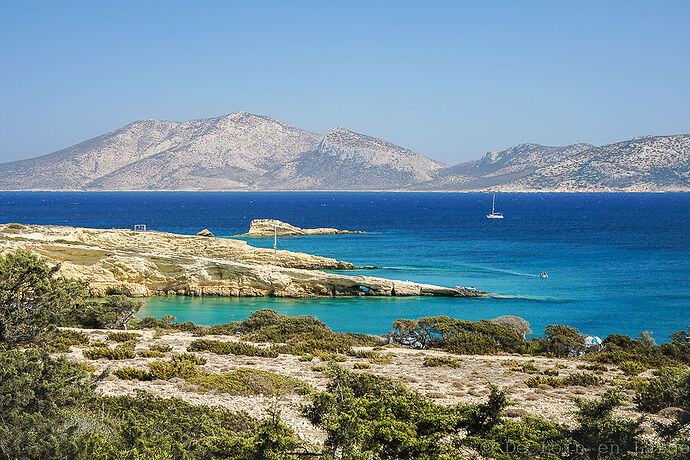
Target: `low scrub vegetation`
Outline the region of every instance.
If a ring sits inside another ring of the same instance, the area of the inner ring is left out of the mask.
[[[527,386],[532,388],[537,387],[540,385],[547,385],[556,388],[567,386],[597,386],[602,384],[601,379],[591,374],[580,373],[576,373],[560,379],[551,376],[543,377],[536,376],[529,379],[525,382]]]
[[[107,340],[120,343],[132,341],[137,341],[142,335],[138,333],[128,332],[123,332],[119,331],[117,332],[109,332],[107,335]]]
[[[133,342],[128,342],[115,346],[117,347],[112,348],[107,345],[103,346],[95,346],[83,351],[83,355],[87,358],[93,360],[97,360],[103,358],[111,360],[133,359],[135,356],[134,350],[135,346]]]
[[[149,371],[126,367],[113,372],[120,379],[149,381],[158,379],[165,380],[176,378],[185,380],[188,385],[194,385],[197,391],[208,391],[212,390],[225,393],[247,395],[273,395],[287,393],[293,393],[306,394],[309,390],[308,385],[297,379],[267,371],[245,368],[241,368],[231,372],[217,374],[207,372],[197,366],[205,364],[205,360],[190,354],[177,355],[166,361],[162,360],[149,363]]]
[[[665,410],[662,420],[642,429],[642,419],[618,419],[613,412],[627,401],[624,392],[609,388],[599,399],[576,401],[576,424],[570,427],[527,415],[508,415],[504,410],[511,404],[503,390],[490,385],[488,397],[479,404],[441,405],[391,379],[346,370],[332,362],[320,372],[328,379],[325,391],[314,391],[297,379],[265,371],[244,368],[218,374],[203,370],[204,359],[191,353],[149,362],[147,370],[125,367],[114,372],[119,378],[145,380],[182,378],[189,389],[245,394],[301,393],[308,397],[302,413],[327,434],[324,449],[310,455],[272,409],[262,422],[247,415],[139,393],[133,396],[99,397],[94,388],[104,374],[94,375],[94,367],[50,356],[56,349],[89,343],[81,332],[59,332],[55,326],[95,324],[124,329],[129,323],[146,323],[130,317],[137,304],[116,296],[97,303],[84,298],[83,285],[57,276],[57,269],[22,251],[0,257],[0,458],[233,459],[275,459],[317,457],[336,459],[452,459],[468,457],[556,459],[600,459],[602,446],[613,449],[604,455],[605,459],[677,460],[688,459],[690,415],[690,329],[673,334],[669,343],[655,344],[648,333],[636,339],[611,334],[600,347],[580,348],[580,332],[566,326],[549,326],[543,338],[527,341],[514,329],[495,322],[470,322],[441,317],[420,319],[416,324],[403,320],[395,330],[415,334],[413,343],[459,353],[523,353],[570,357],[585,356],[594,373],[611,364],[633,375],[643,368],[649,377],[630,375],[626,384],[638,393],[633,400],[638,409],[649,414]],[[331,333],[314,319],[287,320],[263,310],[244,327],[241,322],[209,328],[161,319],[151,323],[169,329],[241,334],[262,341],[285,341],[268,349],[276,353],[279,347],[298,356],[326,356],[357,355],[352,346],[380,344],[369,336]],[[135,344],[131,337],[112,348],[107,342],[91,342],[83,354],[92,359],[133,359]],[[535,375],[528,379],[536,385],[599,385],[602,380],[597,375],[582,373],[559,378],[551,375]],[[372,350],[361,357],[372,360],[388,358]]]
[[[461,368],[461,361],[454,359],[446,357],[425,357],[423,364],[424,367],[435,367],[446,366],[452,368]]]
[[[223,341],[204,339],[196,339],[188,347],[188,351],[197,352],[204,351],[224,355],[240,355],[256,357],[265,357],[274,358],[278,357],[279,353],[271,348],[262,348],[252,345],[244,343]]]

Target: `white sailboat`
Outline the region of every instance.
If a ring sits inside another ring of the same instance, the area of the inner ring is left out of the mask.
[[[492,219],[503,219],[504,217],[502,213],[500,212],[496,212],[495,209],[495,194],[493,195],[492,206],[492,210],[490,214],[486,215],[487,218]]]

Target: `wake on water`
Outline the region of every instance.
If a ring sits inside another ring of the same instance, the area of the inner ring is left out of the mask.
[[[539,278],[539,274],[533,274],[509,270],[495,268],[470,265],[464,264],[463,266],[472,270],[467,270],[455,268],[445,268],[423,267],[406,266],[394,267],[380,267],[383,269],[395,271],[405,271],[428,272],[456,272],[461,273],[474,272],[478,272],[501,273],[514,276],[529,277]]]

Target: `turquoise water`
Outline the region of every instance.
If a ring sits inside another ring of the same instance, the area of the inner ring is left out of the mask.
[[[169,315],[203,324],[214,324],[245,318],[254,310],[267,307],[288,315],[315,314],[335,330],[375,333],[387,332],[395,319],[443,314],[473,320],[511,314],[526,318],[538,334],[547,324],[570,324],[589,334],[604,336],[614,332],[634,335],[651,330],[658,341],[690,324],[690,254],[688,246],[690,231],[690,194],[498,194],[496,207],[507,216],[502,221],[484,218],[491,205],[491,194],[393,193],[0,193],[0,215],[3,221],[100,227],[130,227],[135,223],[145,223],[152,229],[192,234],[206,227],[220,237],[245,232],[251,219],[271,216],[303,227],[322,226],[367,230],[367,234],[279,238],[279,248],[338,258],[360,265],[378,265],[386,268],[360,272],[371,275],[450,286],[460,284],[496,294],[488,299],[444,298],[330,298],[308,299],[156,297],[148,300],[140,315]],[[246,239],[255,246],[272,247],[272,238]],[[535,276],[544,270],[550,274],[547,280]]]

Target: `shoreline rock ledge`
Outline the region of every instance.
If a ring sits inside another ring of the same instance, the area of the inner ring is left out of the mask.
[[[273,219],[255,219],[251,221],[249,231],[246,233],[234,236],[273,236],[275,231],[280,236],[313,235],[357,234],[365,233],[364,231],[354,230],[342,230],[334,228],[301,228],[279,220]]]
[[[0,255],[23,250],[45,259],[52,265],[60,264],[59,275],[87,282],[90,295],[99,297],[109,294],[122,294],[138,297],[169,295],[254,297],[262,296],[281,297],[372,296],[424,296],[479,297],[483,292],[367,276],[330,273],[322,270],[353,269],[357,267],[350,263],[303,253],[254,247],[241,240],[190,235],[183,235],[153,231],[133,231],[126,229],[103,229],[13,224],[0,224]]]

